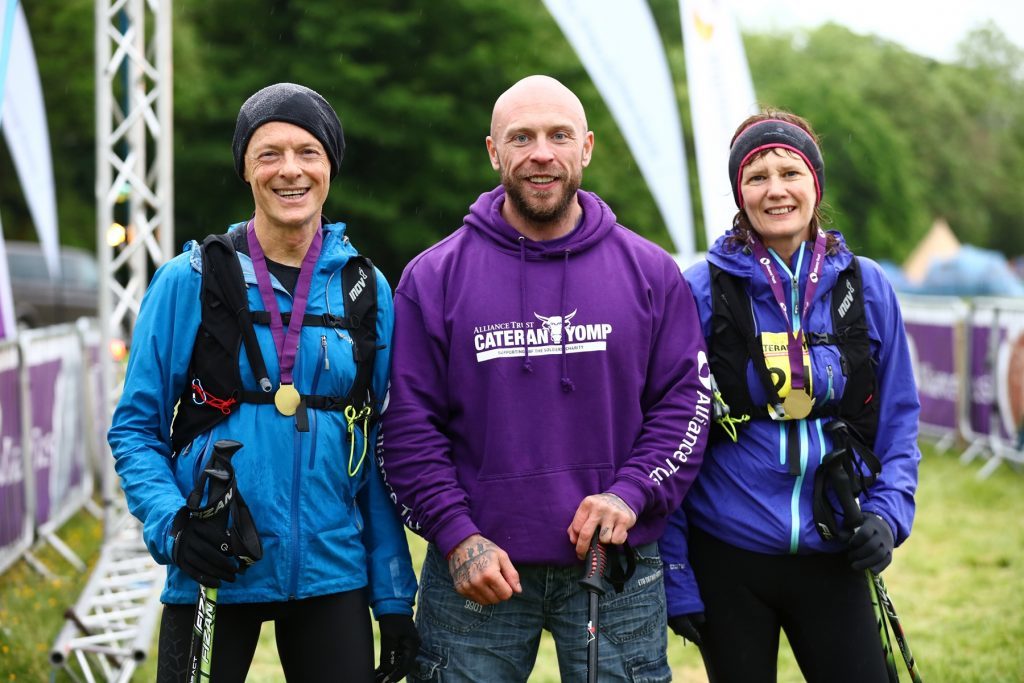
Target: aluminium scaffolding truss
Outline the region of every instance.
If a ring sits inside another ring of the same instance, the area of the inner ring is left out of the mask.
[[[101,275],[99,298],[101,380],[97,398],[112,411],[116,394],[113,361],[108,350],[115,335],[131,332],[151,273],[171,256],[173,240],[173,170],[171,0],[95,0],[97,203],[97,246]],[[53,680],[61,670],[74,681],[128,681],[150,649],[159,609],[159,593],[166,573],[150,556],[142,540],[140,524],[129,514],[113,468],[113,460],[108,451],[97,454],[103,502],[104,540],[96,566],[76,604],[65,613],[66,620],[50,651]],[[107,237],[115,223],[125,227],[126,241],[114,245]]]
[[[97,565],[76,604],[65,612],[66,621],[49,654],[55,679],[58,668],[64,670],[72,680],[93,682],[99,680],[124,682],[130,681],[135,669],[146,657],[151,647],[156,620],[159,613],[159,590],[165,575],[164,569],[154,562],[142,541],[138,523],[131,515],[125,514],[116,522],[113,534],[105,539]]]

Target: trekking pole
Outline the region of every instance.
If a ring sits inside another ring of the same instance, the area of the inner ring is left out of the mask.
[[[889,597],[882,577],[873,573],[870,569],[866,569],[865,573],[874,610],[879,627],[889,678],[892,683],[898,683],[898,674],[886,620],[890,624],[913,683],[922,683],[922,679],[893,603]],[[864,517],[848,474],[842,466],[832,467],[830,474],[831,483],[844,513],[844,524],[852,533],[863,524]]]
[[[191,516],[201,519],[218,518],[226,531],[228,524],[229,485],[232,479],[230,460],[234,453],[243,446],[240,442],[228,440],[219,440],[215,443],[210,461],[200,478],[197,488],[189,498],[189,507],[193,508]],[[188,683],[199,683],[211,680],[211,669],[218,589],[200,584],[189,654]],[[204,478],[208,483],[207,507],[200,508]]]
[[[873,580],[877,594],[883,606],[891,627],[913,683],[922,683],[922,679],[909,645],[900,620],[882,579],[881,575],[872,575],[868,577]]]
[[[599,668],[598,660],[599,599],[606,591],[604,576],[607,565],[606,547],[599,543],[600,527],[596,527],[594,531],[590,547],[585,558],[584,574],[578,583],[588,592],[589,604],[587,630],[588,663],[587,676],[587,683],[596,683]]]

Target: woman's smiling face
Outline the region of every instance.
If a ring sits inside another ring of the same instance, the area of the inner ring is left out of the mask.
[[[813,174],[800,156],[783,148],[774,148],[757,157],[743,168],[741,178],[741,191],[744,209],[751,224],[764,244],[786,259],[794,253],[801,243],[811,238],[811,223],[816,205],[817,195]]]

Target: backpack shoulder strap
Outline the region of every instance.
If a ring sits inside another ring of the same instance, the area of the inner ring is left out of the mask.
[[[851,427],[861,443],[872,446],[876,435],[878,418],[877,383],[874,360],[871,355],[860,262],[858,257],[854,256],[849,266],[840,273],[832,293],[832,310],[833,330],[838,339],[843,372],[847,377],[846,386],[840,404],[840,416]]]
[[[759,335],[757,335],[749,298],[744,286],[743,280],[709,263],[711,278],[712,320],[712,332],[714,343],[709,344],[714,358],[724,366],[723,378],[716,377],[726,401],[730,406],[744,412],[754,409],[749,398],[749,390],[746,383],[746,363],[750,359],[772,405],[779,402],[778,390],[767,367]],[[740,407],[744,403],[750,406]]]
[[[243,344],[251,367],[259,385],[264,392],[270,391],[271,385],[265,363],[256,338],[255,331],[250,313],[244,280],[230,233],[207,236],[202,242],[203,282],[203,308],[204,318],[220,304],[227,305],[230,319],[235,320],[241,332]],[[231,329],[228,343],[234,342],[236,332]]]
[[[357,255],[349,259],[342,271],[346,325],[353,342],[353,355],[356,366],[356,373],[352,388],[347,398],[348,404],[361,409],[366,406],[372,407],[374,402],[372,387],[372,380],[378,340],[377,331],[377,279],[373,263],[365,256]]]
[[[866,320],[860,263],[856,255],[851,261],[850,265],[840,272],[833,293],[833,326],[837,333],[845,328],[850,329],[863,324],[866,331]]]

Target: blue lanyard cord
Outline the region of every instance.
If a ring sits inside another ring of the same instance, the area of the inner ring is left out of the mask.
[[[777,263],[789,277],[791,285],[791,297],[790,312],[792,324],[792,331],[795,333],[799,331],[801,327],[799,301],[799,274],[802,270],[802,261],[805,253],[804,244],[800,244],[798,258],[795,275],[789,268],[785,262],[773,249],[769,248],[769,252]]]

